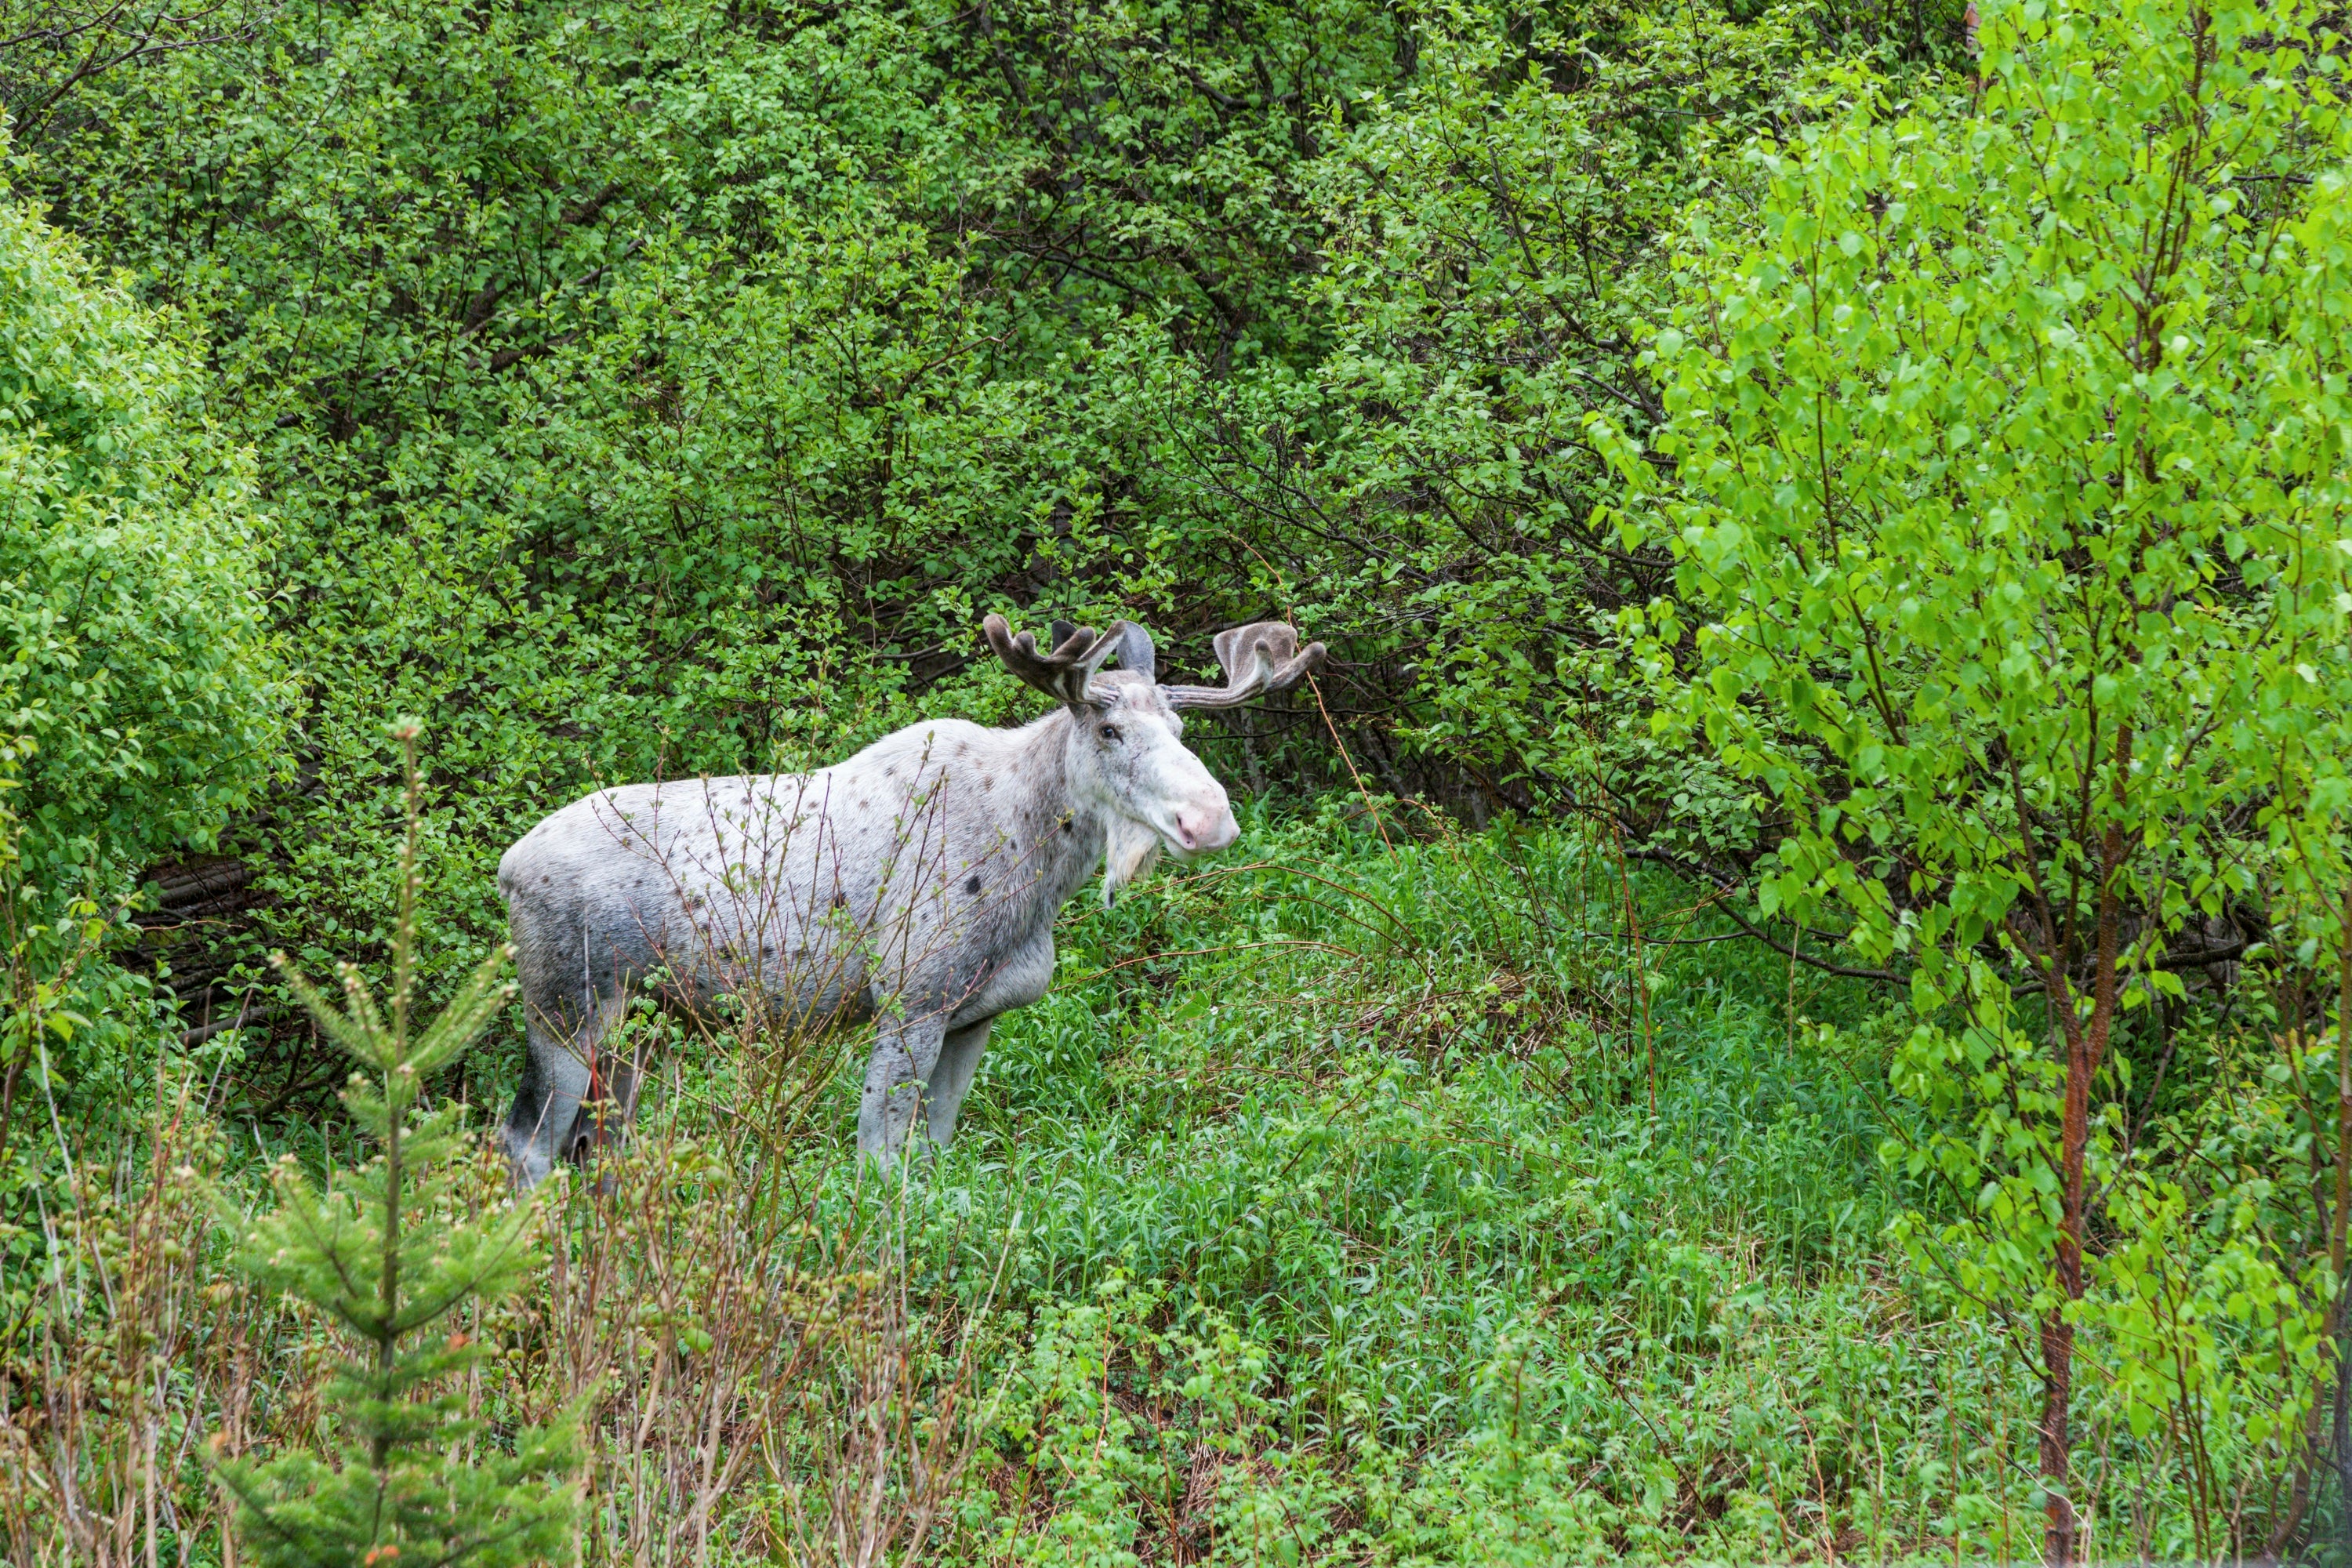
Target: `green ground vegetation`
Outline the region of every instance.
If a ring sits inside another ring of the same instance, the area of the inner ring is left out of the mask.
[[[1118,909],[1068,919],[1058,987],[993,1041],[957,1148],[893,1189],[843,1162],[856,1104],[840,1040],[775,1041],[762,1053],[648,1011],[633,1026],[659,1067],[637,1137],[604,1183],[560,1182],[543,1236],[556,1256],[539,1289],[464,1320],[487,1353],[457,1385],[466,1415],[494,1433],[547,1418],[592,1377],[604,1383],[583,1539],[599,1562],[805,1557],[859,1523],[829,1500],[871,1480],[931,1509],[933,1552],[970,1562],[1531,1563],[1635,1556],[1672,1560],[2012,1560],[2042,1547],[2030,1320],[2003,1326],[1889,1239],[1898,1219],[1956,1215],[1968,1196],[1913,1177],[1907,1157],[1937,1110],[1887,1086],[1906,1026],[1878,987],[1811,973],[1728,933],[1664,878],[1634,883],[1648,946],[1629,951],[1618,865],[1604,840],[1554,829],[1381,839],[1360,799],[1335,795],[1316,814],[1254,822],[1244,863],[1158,881]],[[2292,1450],[2225,1423],[2201,1435],[2138,1422],[2130,1321],[2084,1319],[2078,1501],[2092,1557],[2198,1556],[2204,1474],[2231,1477],[2252,1533],[2291,1485]],[[305,1374],[344,1353],[330,1320],[193,1267],[176,1288],[236,1308],[173,1325],[174,1383],[159,1409],[165,1488],[201,1518],[205,1472],[190,1446],[224,1428],[241,1449],[298,1440],[320,1416]],[[2254,1142],[2295,1106],[2242,1030],[2208,1028],[2185,1046],[2148,1136]],[[344,1134],[197,1124],[169,1088],[159,1110],[247,1203],[272,1161],[352,1159]],[[2296,1369],[2262,1370],[2263,1324],[2218,1323],[2241,1409],[2294,1405]],[[142,1235],[137,1183],[90,1200],[119,1268]],[[917,1396],[869,1452],[838,1436],[877,1424],[882,1389]],[[723,1447],[709,1447],[713,1397],[733,1411]],[[163,1540],[208,1561],[218,1531]]]

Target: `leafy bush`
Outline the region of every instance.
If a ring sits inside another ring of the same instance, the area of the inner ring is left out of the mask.
[[[2294,909],[2340,867],[2334,824],[2291,815],[2346,769],[2341,701],[2351,605],[2343,437],[2352,336],[2343,40],[2316,8],[2149,0],[2123,8],[2028,5],[1989,12],[1982,99],[1894,104],[1856,72],[1843,111],[1780,149],[1752,149],[1762,196],[1755,214],[1696,207],[1684,234],[1681,303],[1654,351],[1668,416],[1652,442],[1680,482],[1624,531],[1673,551],[1679,599],[1634,613],[1674,734],[1696,739],[1763,794],[1789,825],[1759,878],[1758,909],[1796,932],[1825,927],[1907,984],[1921,1020],[1895,1068],[1895,1087],[1936,1111],[1933,1133],[1896,1156],[1969,1199],[1967,1215],[1916,1230],[1923,1259],[2013,1325],[2044,1381],[2042,1451],[2053,1558],[2073,1557],[2074,1345],[2086,1292],[2154,1298],[2128,1247],[2090,1258],[2095,1229],[2177,1225],[2181,1196],[2099,1212],[2135,1189],[2126,1170],[2147,1116],[2118,1045],[2141,1017],[2186,999],[2184,974],[2240,957],[2268,921],[2308,923]],[[2344,1258],[2245,1230],[2210,1286],[2314,1401]],[[2145,1337],[2156,1408],[2211,1397],[2168,1331]],[[2309,1462],[2292,1406],[2247,1436]],[[1621,444],[1620,470],[1637,493],[1652,489],[1647,458]],[[2277,1020],[2288,1039],[2326,1024],[2310,1001]]]
[[[125,1066],[146,1008],[144,988],[92,955],[107,942],[145,866],[184,847],[205,847],[278,766],[283,694],[260,598],[252,462],[209,422],[193,346],[110,280],[31,204],[0,189],[0,1149],[27,1071],[68,1094],[85,1075]]]
[[[440,781],[427,924],[491,937],[490,864],[540,814],[605,779],[751,767],[845,749],[918,710],[999,713],[1010,687],[977,653],[980,612],[1137,613],[1197,665],[1211,630],[1288,608],[1341,651],[1325,709],[1281,711],[1219,747],[1254,780],[1310,787],[1346,775],[1322,734],[1327,716],[1375,781],[1489,809],[1582,799],[1586,740],[1601,731],[1633,832],[1676,834],[1678,792],[1720,817],[1694,837],[1747,848],[1755,832],[1707,767],[1648,751],[1590,619],[1664,581],[1663,560],[1620,561],[1586,522],[1608,475],[1578,426],[1591,407],[1648,406],[1632,328],[1662,295],[1657,236],[1723,139],[1786,116],[1824,20],[1796,9],[1635,4],[1540,17],[1483,5],[1413,18],[1385,5],[845,6],[449,4],[293,7],[81,82],[35,170],[63,220],[212,335],[222,419],[254,447],[275,514],[278,624],[303,650],[302,785],[278,794],[245,841],[276,901],[242,952],[257,983],[261,946],[380,961],[392,898],[367,847],[397,787],[384,722],[415,712],[432,724]],[[1906,26],[1939,35],[1956,5],[1904,6]]]

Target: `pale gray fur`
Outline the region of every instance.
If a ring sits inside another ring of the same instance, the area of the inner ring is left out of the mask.
[[[950,720],[919,722],[816,773],[699,779],[602,790],[553,814],[508,851],[499,866],[527,1016],[528,1060],[504,1134],[520,1182],[537,1182],[562,1157],[579,1157],[596,1132],[601,1100],[617,1134],[634,1107],[635,1066],[599,1048],[630,996],[658,982],[665,1001],[699,1014],[730,995],[772,1025],[803,1029],[877,1019],[859,1114],[859,1149],[887,1163],[899,1151],[920,1108],[930,1140],[948,1143],[995,1016],[1044,995],[1055,969],[1053,926],[1060,907],[1102,865],[1107,901],[1164,847],[1181,856],[1223,848],[1238,834],[1223,790],[1181,742],[1181,706],[1223,706],[1282,672],[1294,681],[1323,657],[1320,644],[1297,656],[1288,627],[1265,622],[1218,647],[1234,679],[1224,689],[1156,685],[1150,639],[1126,622],[1043,656],[991,616],[989,633],[1017,673],[1063,700],[1055,712],[1015,731]],[[1101,671],[1102,644],[1116,638],[1129,670]]]
[[[931,1076],[942,1031],[963,1028],[1043,995],[1053,971],[1052,916],[1103,857],[1106,823],[1069,804],[1062,759],[1077,726],[1059,711],[1020,731],[1002,732],[951,720],[896,733],[842,763],[811,775],[721,778],[602,791],[551,816],[507,853],[499,867],[529,1021],[530,1067],[508,1139],[524,1177],[534,1181],[588,1131],[574,1124],[593,1047],[579,1026],[590,996],[604,1007],[667,963],[677,1000],[691,1006],[757,984],[791,1026],[860,1020],[886,1007],[861,1112],[860,1144],[897,1143],[913,1110],[912,1085]],[[982,894],[962,891],[977,874]]]

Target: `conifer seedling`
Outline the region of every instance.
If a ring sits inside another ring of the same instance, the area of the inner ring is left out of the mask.
[[[215,1471],[237,1502],[238,1536],[265,1568],[489,1568],[541,1561],[566,1549],[576,1508],[577,1412],[519,1434],[509,1452],[488,1436],[453,1387],[481,1350],[460,1328],[462,1309],[492,1304],[512,1294],[536,1261],[527,1201],[472,1215],[462,1186],[470,1161],[462,1105],[422,1109],[422,1087],[478,1035],[510,994],[503,946],[482,963],[430,1025],[412,1026],[417,951],[418,726],[394,728],[407,758],[406,822],[400,863],[391,990],[382,1008],[354,964],[337,966],[347,1005],[338,1009],[278,953],[272,960],[324,1034],[362,1064],[341,1096],[358,1127],[376,1144],[377,1156],[358,1170],[331,1170],[322,1188],[285,1160],[275,1175],[279,1206],[248,1230],[238,1261],[254,1280],[309,1303],[353,1339],[357,1353],[335,1371],[322,1393],[335,1446],[331,1460],[299,1448],[263,1461],[227,1459]]]

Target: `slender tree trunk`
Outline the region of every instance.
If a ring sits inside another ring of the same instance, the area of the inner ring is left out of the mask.
[[[26,1054],[21,1052],[9,1060],[4,1074],[0,1074],[0,1166],[4,1166],[11,1131],[16,1098]]]
[[[2081,1536],[2071,1489],[2071,1402],[2074,1327],[2068,1310],[2084,1295],[2084,1259],[2087,1226],[2086,1163],[2091,1089],[2110,1039],[2118,1003],[2121,900],[2117,886],[2127,846],[2121,826],[2109,826],[2100,838],[2095,944],[2092,956],[2091,1012],[2087,1020],[2077,1017],[2073,989],[2064,984],[2063,960],[2054,954],[2048,970],[2050,983],[2045,992],[2056,1015],[2064,1053],[2064,1081],[2059,1156],[2062,1188],[2061,1225],[2053,1259],[2058,1296],[2042,1321],[2043,1395],[2038,1446],[2046,1510],[2045,1561],[2054,1568],[2069,1568],[2078,1558]],[[2116,732],[2114,759],[2119,804],[2130,763],[2135,732],[2127,723]]]
[[[2081,1294],[2082,1199],[2088,1134],[2088,1073],[2084,1070],[2088,1054],[2066,961],[2054,921],[2044,910],[2043,985],[2055,1047],[2064,1067],[2063,1098],[2056,1163],[2062,1195],[2061,1226],[2051,1258],[2057,1295],[2041,1320],[2042,1405],[2037,1426],[2039,1467],[2046,1516],[2044,1558],[2054,1568],[2066,1568],[2075,1560],[2079,1528],[2070,1490],[2072,1364],[2075,1332],[2065,1310]]]
[[[392,1107],[386,1136],[384,1215],[378,1308],[380,1318],[375,1348],[375,1369],[380,1386],[387,1389],[399,1340],[394,1330],[398,1312],[399,1243],[403,1177],[401,1135],[405,1106],[393,1096],[398,1092],[395,1079],[404,1064],[386,1074],[387,1103]],[[391,1428],[379,1422],[372,1442],[372,1462],[380,1476],[389,1458],[393,1443]]]
[[[2330,1240],[2330,1259],[2336,1285],[2333,1326],[2337,1359],[2334,1382],[2333,1459],[2337,1469],[2341,1501],[2352,1507],[2352,1286],[2347,1286],[2347,1214],[2352,1214],[2352,887],[2343,896],[2339,952],[2339,990],[2336,1037],[2338,1116],[2334,1211]],[[2352,1521],[2343,1527],[2352,1533]]]
[[[2038,1447],[2046,1510],[2045,1560],[2055,1568],[2066,1568],[2077,1560],[2078,1522],[2071,1494],[2071,1399],[2074,1327],[2066,1309],[2081,1298],[2090,1054],[2083,1029],[2069,1019],[2066,1036],[2066,1079],[2061,1135],[2062,1221],[2053,1260],[2059,1299],[2046,1311],[2040,1332],[2044,1377]]]

